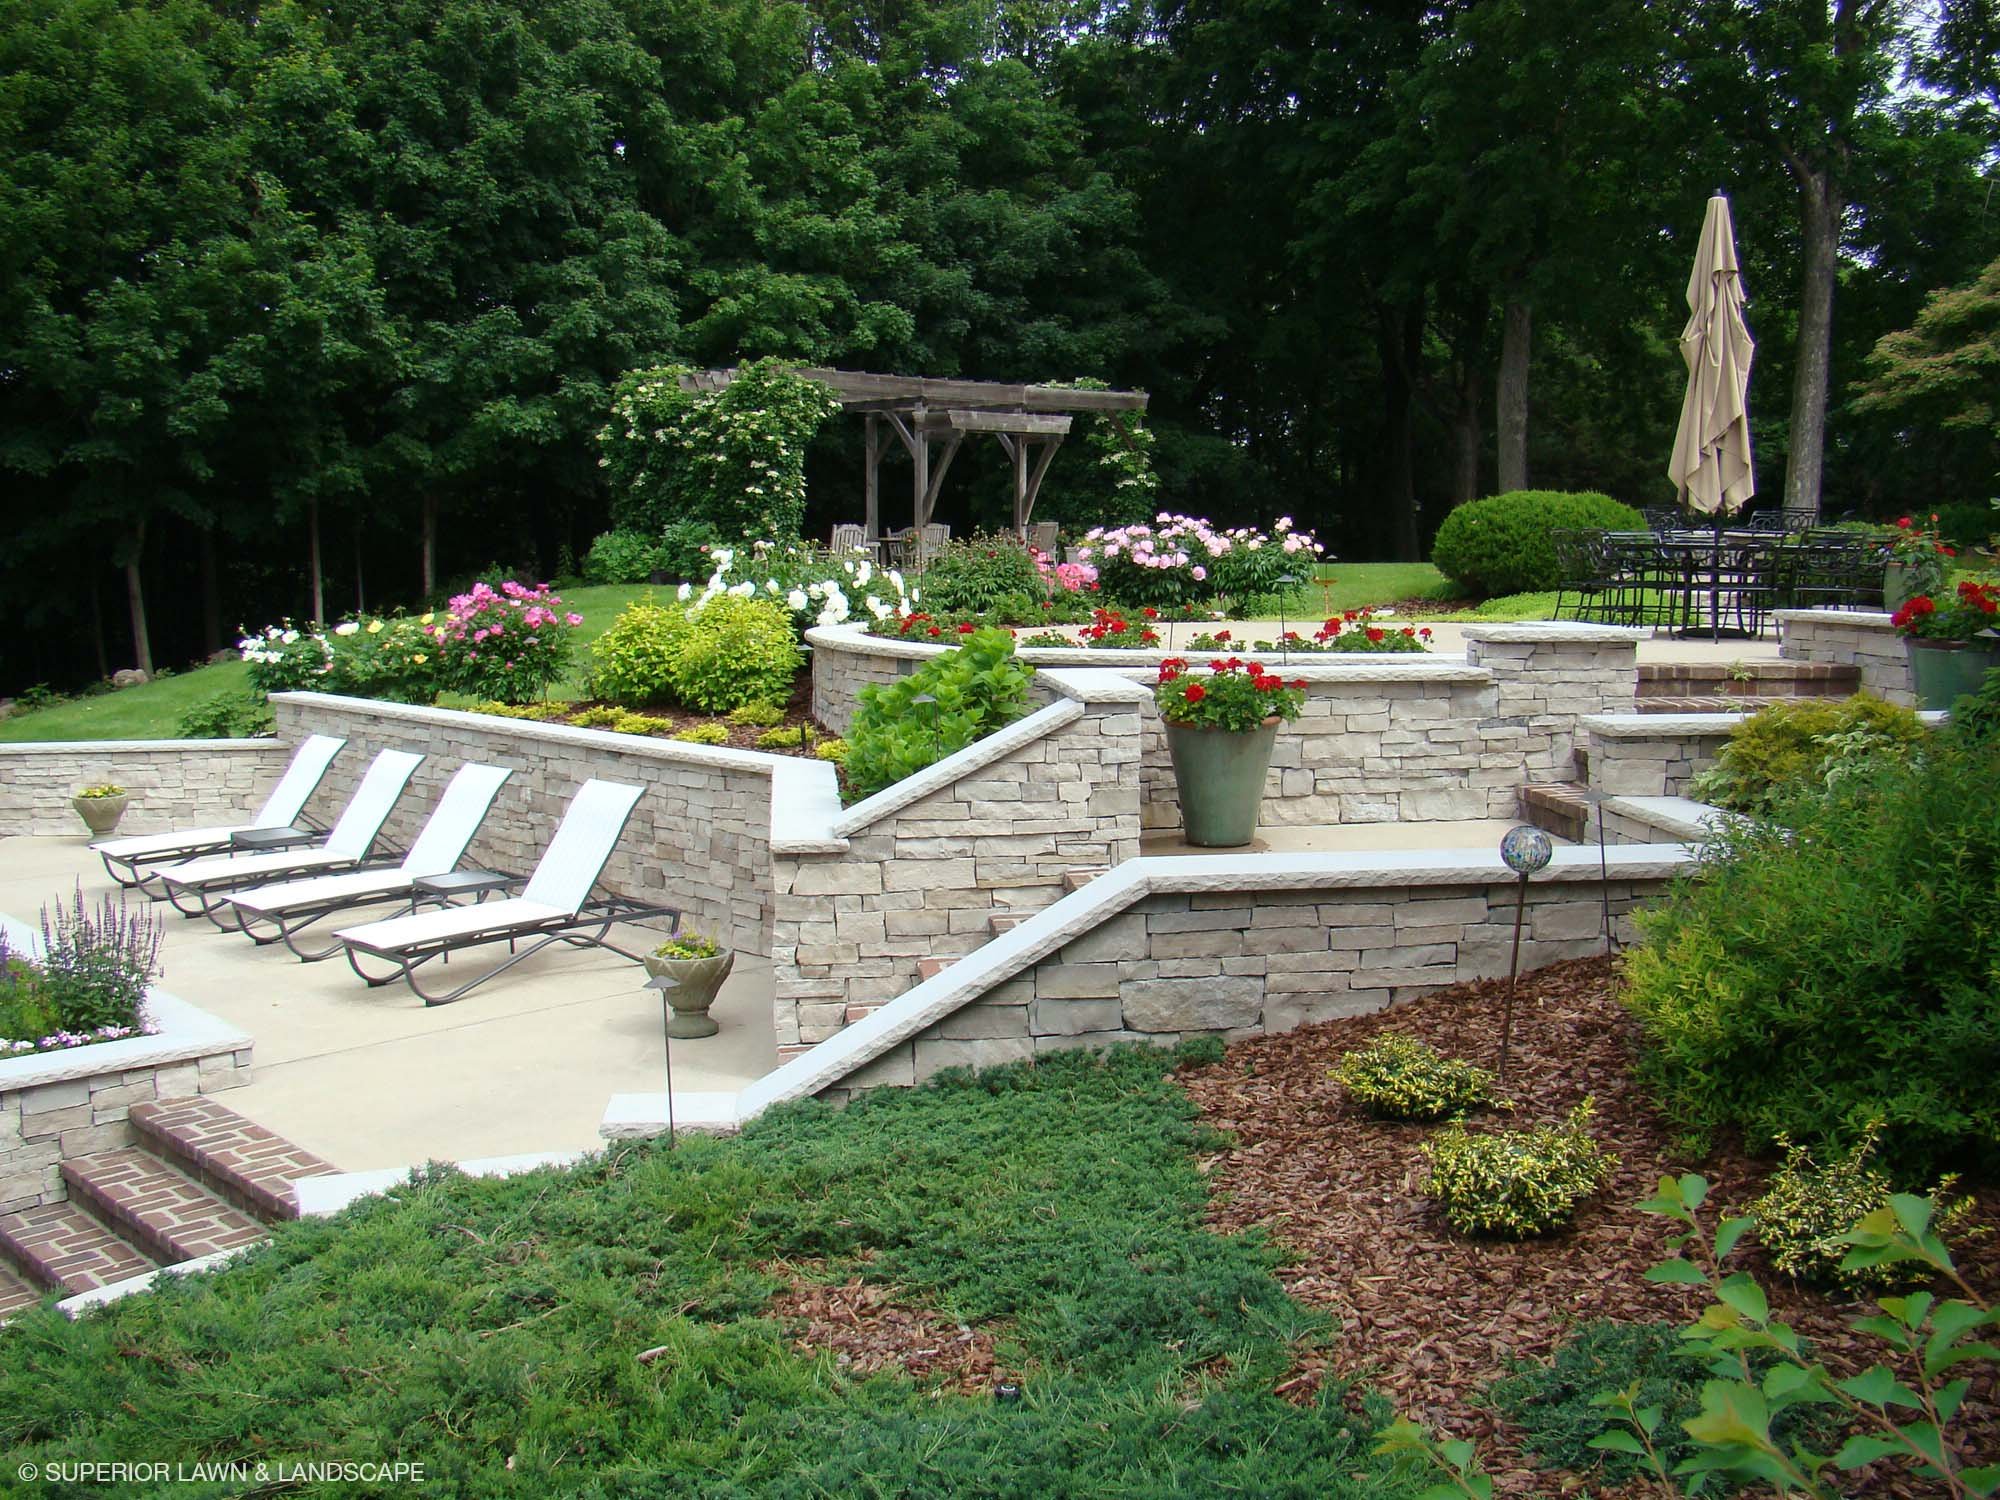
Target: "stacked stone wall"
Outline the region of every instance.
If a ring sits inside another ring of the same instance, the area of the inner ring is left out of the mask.
[[[1890,615],[1878,612],[1813,610],[1778,612],[1780,655],[1788,660],[1858,666],[1862,690],[1892,703],[1913,707],[1916,702],[1904,642],[1890,623]]]
[[[133,798],[116,831],[125,834],[239,822],[255,809],[277,781],[289,757],[289,748],[274,739],[211,741],[123,741],[0,744],[0,835],[87,834],[86,826],[70,805],[70,797],[87,785],[115,784],[126,788]]]

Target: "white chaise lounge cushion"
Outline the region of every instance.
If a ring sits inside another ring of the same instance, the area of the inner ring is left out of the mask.
[[[347,744],[344,738],[314,734],[301,743],[282,777],[249,823],[137,835],[93,843],[90,849],[116,860],[168,853],[184,848],[199,849],[226,843],[238,832],[290,826],[298,817],[336,755]]]

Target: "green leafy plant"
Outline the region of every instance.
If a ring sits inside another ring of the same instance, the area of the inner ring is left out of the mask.
[[[654,957],[671,960],[700,960],[719,956],[724,951],[717,937],[692,931],[679,933],[656,946],[652,951]]]
[[[495,701],[487,701],[475,705],[471,712],[533,722],[559,722],[565,720],[571,712],[571,704],[564,702],[549,702],[515,705],[506,704]],[[617,710],[593,710],[587,712],[616,715]]]
[[[1426,1043],[1401,1033],[1385,1033],[1360,1050],[1346,1053],[1330,1075],[1356,1104],[1382,1119],[1433,1121],[1493,1103],[1494,1074],[1462,1060],[1445,1057]]]
[[[1289,722],[1297,719],[1304,707],[1303,681],[1286,682],[1257,662],[1233,658],[1212,660],[1203,675],[1191,671],[1185,658],[1169,658],[1161,663],[1154,689],[1155,704],[1168,723],[1233,732],[1251,731],[1273,717]]]
[[[310,626],[300,627],[287,620],[256,633],[247,633],[237,642],[240,658],[248,664],[251,688],[261,693],[304,690],[328,691],[327,678],[333,663],[333,647],[326,636]]]
[[[785,708],[776,702],[760,701],[745,704],[729,711],[726,717],[728,723],[735,726],[767,728],[781,724],[785,716]]]
[[[1691,778],[1687,793],[1695,799],[1737,812],[1766,813],[1781,789],[1797,786],[1821,787],[1878,757],[1905,757],[1928,738],[1928,732],[1913,710],[1887,703],[1864,693],[1835,704],[1808,700],[1772,705],[1748,716],[1731,731],[1714,764]]]
[[[421,617],[369,617],[346,620],[334,626],[328,636],[332,654],[330,667],[322,686],[327,691],[358,697],[422,705],[434,701],[445,675],[450,652],[436,640],[437,616],[429,613]]]
[[[2000,667],[1988,671],[1978,691],[1959,698],[1950,711],[1949,732],[1960,743],[1968,745],[1990,745],[2000,738]]]
[[[1644,530],[1642,513],[1601,493],[1522,490],[1472,501],[1451,510],[1438,530],[1433,546],[1433,564],[1448,577],[1482,598],[1554,589],[1563,581],[1550,534],[1557,529]]]
[[[583,563],[583,577],[588,584],[602,585],[641,583],[647,581],[657,563],[658,545],[650,535],[644,532],[619,528],[602,533],[594,539]]]
[[[578,711],[571,715],[569,722],[576,727],[595,728],[610,728],[629,715],[627,711],[611,705],[600,705]]]
[[[1017,536],[981,534],[948,543],[930,557],[918,583],[925,608],[933,612],[972,614],[988,611],[1005,602],[1035,601],[1035,608],[1049,593],[1032,553]]]
[[[2000,1055],[2000,1015],[1991,1004],[2000,951],[2000,757],[1940,740],[1917,762],[1890,762],[1858,769],[1826,789],[1780,796],[1769,819],[1734,819],[1712,830],[1696,875],[1639,918],[1643,941],[1627,954],[1622,999],[1640,1023],[1639,1077],[1693,1141],[1740,1129],[1752,1151],[1770,1149],[1782,1138],[1838,1149],[1855,1141],[1870,1121],[1882,1122],[1882,1159],[1893,1178],[1919,1182],[1951,1169],[1989,1170],[2000,1138],[2000,1092],[1993,1088],[1993,1060]]]
[[[724,725],[712,721],[697,724],[674,733],[669,737],[676,741],[713,746],[728,744],[729,732]]]
[[[634,708],[669,701],[673,695],[672,667],[689,624],[683,609],[643,601],[628,605],[590,647],[589,692],[608,703]],[[574,722],[585,723],[581,715]]]
[[[1424,1189],[1451,1228],[1459,1233],[1506,1238],[1527,1238],[1549,1233],[1569,1223],[1578,1206],[1607,1182],[1616,1159],[1598,1147],[1588,1131],[1593,1106],[1587,1098],[1562,1122],[1475,1136],[1455,1121],[1422,1147],[1430,1168]]]
[[[804,749],[811,741],[811,732],[809,726],[782,726],[771,729],[760,735],[755,743],[759,750],[768,750]]]
[[[672,734],[675,730],[675,723],[671,718],[621,711],[607,726],[617,733],[648,736],[662,736]]]
[[[850,752],[850,746],[847,740],[837,737],[828,737],[818,742],[814,747],[815,758],[833,763],[840,766],[846,766]]]
[[[688,706],[712,712],[728,711],[746,704],[788,699],[803,660],[787,609],[780,603],[720,594],[690,612],[685,629],[674,634],[666,671],[675,697]]]
[[[697,581],[708,578],[713,571],[712,552],[726,541],[723,533],[708,521],[680,519],[668,522],[661,530],[651,565],[675,581]]]
[[[246,690],[215,694],[189,708],[176,723],[176,736],[185,739],[220,739],[261,737],[271,734],[275,727],[273,715],[262,693]]]
[[[86,799],[105,799],[126,795],[126,789],[116,784],[107,783],[87,786],[78,790],[74,795]]]
[[[79,884],[73,905],[67,906],[59,899],[41,911],[43,951],[39,964],[41,995],[64,1033],[88,1033],[106,1027],[133,1031],[144,1026],[146,989],[158,972],[162,930],[149,912],[106,896],[93,907],[86,904]]]
[[[1033,669],[1015,659],[1012,637],[999,630],[979,630],[962,637],[963,644],[922,665],[915,673],[891,683],[865,685],[850,734],[846,769],[850,785],[858,796],[869,796],[966,747],[1024,713]],[[918,697],[929,697],[933,702],[917,704]]]

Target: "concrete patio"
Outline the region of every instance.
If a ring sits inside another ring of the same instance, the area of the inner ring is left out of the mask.
[[[163,903],[152,908],[164,921],[161,988],[241,1028],[255,1038],[253,1083],[216,1095],[218,1101],[348,1171],[596,1147],[605,1100],[618,1091],[658,1091],[665,1080],[661,1012],[639,969],[614,955],[563,946],[550,948],[454,1005],[427,1008],[403,986],[369,989],[337,958],[303,965],[281,947],[259,947],[204,920],[184,920]],[[718,1036],[674,1043],[675,1091],[735,1090],[776,1065],[771,1022],[772,980],[767,962],[742,959],[715,1006]],[[0,838],[0,910],[32,926],[51,898],[69,899],[79,882],[89,902],[116,890],[81,837]],[[613,936],[628,948],[659,941],[639,928]],[[452,968],[480,961],[467,953]]]

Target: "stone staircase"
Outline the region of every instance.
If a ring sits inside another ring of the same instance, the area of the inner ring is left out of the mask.
[[[290,1185],[299,1178],[333,1173],[336,1167],[204,1096],[133,1105],[128,1119],[136,1140],[128,1146],[64,1160],[60,1168],[70,1198],[0,1216],[0,1318],[52,1291],[68,1296],[102,1288],[174,1264],[256,1243],[265,1237],[267,1224],[298,1216]]]
[[[1861,689],[1859,666],[1787,661],[1763,662],[1647,663],[1638,667],[1636,712],[1645,713],[1752,712],[1782,701],[1844,699]]]

